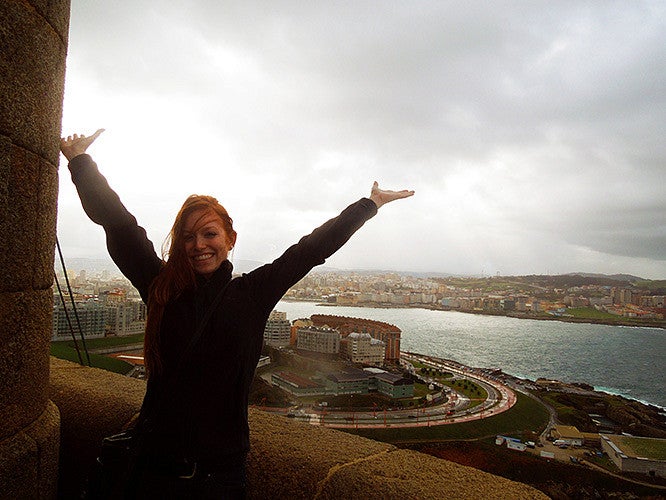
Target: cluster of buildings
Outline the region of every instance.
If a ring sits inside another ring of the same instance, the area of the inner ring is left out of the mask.
[[[54,289],[53,324],[52,341],[71,340],[73,333],[77,339],[81,333],[87,338],[99,338],[110,335],[120,336],[144,333],[147,310],[137,291],[127,279],[111,275],[108,270],[91,277],[84,269],[67,282],[61,270],[56,272],[56,285]],[[70,287],[65,287],[66,282]]]
[[[145,329],[146,315],[146,305],[138,298],[128,297],[126,289],[117,289],[96,295],[75,295],[73,302],[68,294],[63,302],[59,294],[54,297],[52,341],[58,341],[71,339],[73,333],[78,338],[81,331],[86,338],[99,338],[111,335],[123,336],[143,333]]]
[[[421,278],[390,273],[312,273],[288,291],[284,298],[298,300],[317,300],[343,306],[424,307],[495,313],[514,312],[530,314],[546,314],[563,315],[567,308],[592,307],[615,315],[654,319],[664,319],[664,295],[652,295],[648,292],[631,286],[584,285],[564,289],[550,288],[517,281],[514,287],[505,287],[500,291],[492,291],[494,280],[498,282],[503,279],[487,278],[487,287],[479,287],[479,280],[469,280],[469,285],[463,278],[439,279]],[[502,281],[502,285],[506,285],[508,281]]]
[[[330,315],[314,315],[310,318],[297,319],[290,323],[284,312],[274,311],[270,314],[264,333],[264,341],[266,345],[277,348],[290,346],[302,351],[330,355],[339,355],[357,364],[380,366],[387,362],[398,364],[400,357],[400,340],[401,330],[394,325],[373,320]]]
[[[373,320],[330,315],[314,315],[309,318],[297,319],[290,323],[284,312],[272,311],[266,324],[264,335],[265,345],[277,348],[290,347],[305,355],[311,354],[326,355],[332,358],[340,357],[354,365],[363,365],[363,369],[349,366],[325,372],[319,371],[313,376],[307,378],[286,370],[270,374],[272,383],[295,396],[316,396],[366,394],[376,392],[393,399],[414,396],[414,381],[401,375],[378,368],[388,362],[398,364],[400,357],[400,329],[393,325]]]
[[[367,305],[378,304],[398,306],[413,305],[429,305],[436,304],[446,290],[445,286],[432,280],[402,275],[395,273],[381,273],[375,274],[361,273],[315,272],[305,277],[285,294],[285,299],[302,300],[319,300],[340,305]]]

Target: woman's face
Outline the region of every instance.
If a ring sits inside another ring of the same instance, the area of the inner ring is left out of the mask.
[[[234,243],[225,230],[221,219],[213,211],[201,209],[190,214],[185,220],[183,236],[186,254],[195,272],[209,278],[226,259]]]

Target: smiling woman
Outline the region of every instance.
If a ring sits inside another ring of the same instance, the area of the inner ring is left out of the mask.
[[[142,498],[245,498],[245,458],[250,445],[247,412],[248,393],[261,350],[265,323],[274,306],[291,286],[344,245],[352,235],[386,203],[414,195],[413,191],[382,191],[375,181],[369,198],[360,199],[289,248],[274,261],[232,280],[232,266],[227,258],[237,239],[230,215],[214,197],[193,195],[185,201],[174,222],[163,258],[158,257],[145,231],[123,205],[86,151],[103,129],[89,137],[75,135],[61,141],[61,150],[69,162],[69,168],[84,209],[91,220],[104,228],[108,251],[118,267],[137,289],[148,308],[144,349],[148,376],[148,387],[137,426],[142,444],[133,478],[125,493]]]
[[[221,205],[213,197],[204,197],[193,195],[186,202],[183,208],[181,217],[189,211],[185,221],[183,231],[185,252],[190,260],[195,272],[208,277],[227,259],[228,254],[233,248],[236,238],[236,233],[233,229],[231,219]],[[211,203],[209,207],[201,201]]]

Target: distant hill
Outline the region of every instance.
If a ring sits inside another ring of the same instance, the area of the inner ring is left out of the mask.
[[[379,269],[342,269],[325,266],[317,266],[311,271],[314,273],[353,273],[363,275],[396,274],[400,276],[408,276],[420,278],[427,278],[436,277],[443,278],[461,276],[448,273],[430,272],[402,271]]]
[[[594,278],[609,279],[617,281],[630,282],[644,281],[646,279],[626,274],[621,274],[607,275],[605,274],[591,273],[575,272],[573,273],[567,273],[566,276],[577,276],[589,278]]]
[[[618,274],[610,275],[594,273],[575,272],[551,276],[546,275],[540,276],[519,276],[514,278],[532,279],[538,282],[552,282],[572,284],[605,284],[612,285],[617,282],[630,283],[649,281],[642,278],[626,274]],[[333,272],[338,273],[354,273],[362,275],[395,274],[402,276],[410,276],[418,278],[446,278],[479,277],[459,274],[432,272],[403,271],[374,269],[342,269],[326,266],[316,266],[312,272],[317,273]],[[113,275],[121,275],[120,271],[109,258],[67,258],[66,263],[68,271],[77,273],[84,269],[90,277],[105,271]],[[239,274],[249,272],[264,264],[263,262],[247,260],[233,259],[234,272]],[[56,271],[61,269],[59,259],[56,259],[55,266]],[[510,278],[507,276],[501,276],[498,278]]]

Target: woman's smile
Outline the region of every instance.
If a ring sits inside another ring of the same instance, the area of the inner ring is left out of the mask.
[[[232,244],[231,240],[224,229],[223,222],[213,211],[202,209],[190,214],[186,219],[183,236],[186,253],[196,273],[209,277],[214,273],[227,258]]]

